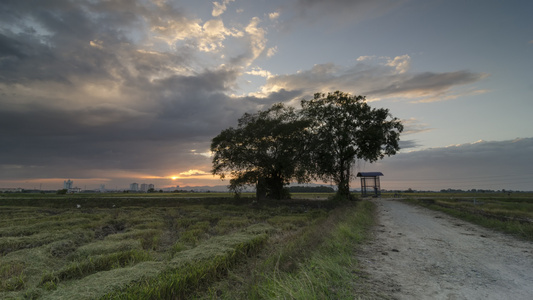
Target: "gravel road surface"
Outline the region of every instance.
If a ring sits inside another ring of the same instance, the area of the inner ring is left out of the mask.
[[[406,204],[394,199],[377,199],[378,213],[378,224],[373,232],[374,238],[361,252],[359,258],[360,266],[365,277],[370,298],[405,299],[533,299],[533,243],[519,240],[512,237],[483,228],[425,208]]]

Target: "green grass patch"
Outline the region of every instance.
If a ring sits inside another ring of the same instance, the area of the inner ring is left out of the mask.
[[[24,268],[24,263],[20,262],[15,262],[13,263],[7,263],[3,265],[0,265],[0,292],[9,291],[14,291],[19,290],[23,288],[25,283]]]
[[[284,230],[292,230],[305,226],[309,224],[310,220],[309,216],[305,215],[298,214],[296,215],[283,215],[275,216],[271,218],[270,218],[266,221],[274,226],[280,227]]]
[[[410,198],[403,201],[436,210],[444,212],[450,215],[487,228],[493,229],[528,240],[533,241],[533,199],[519,198],[515,199],[511,198],[493,199],[495,198],[449,198],[445,199],[433,198]]]
[[[273,272],[265,276],[265,280],[255,288],[255,297],[259,299],[354,299],[354,282],[358,282],[354,271],[357,267],[357,262],[354,256],[355,247],[365,241],[369,229],[373,223],[373,213],[374,207],[372,203],[367,201],[361,201],[357,206],[345,207],[343,212],[338,212],[316,227],[316,234],[323,235],[323,238],[317,237],[307,237],[308,243],[304,243],[292,251],[297,249],[309,243],[316,244],[316,249],[310,253],[308,259],[300,260],[297,267],[289,272],[281,270],[279,262]]]
[[[337,203],[338,207],[327,213],[322,210],[315,210],[303,215],[313,220],[308,221],[308,225],[295,230],[285,231],[278,227],[270,230],[274,230],[268,244],[258,257],[230,272],[226,278],[208,287],[206,291],[195,295],[196,299],[356,299],[360,295],[364,297],[364,293],[356,288],[358,283],[357,272],[357,262],[355,258],[356,248],[366,240],[368,232],[374,222],[374,207],[373,203],[366,201],[356,203]],[[289,216],[284,215],[279,221],[284,220]],[[256,229],[260,231],[264,229],[259,225]]]

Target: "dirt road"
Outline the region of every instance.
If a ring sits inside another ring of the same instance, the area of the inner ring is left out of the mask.
[[[442,213],[402,203],[392,199],[375,200],[378,206],[379,222],[374,231],[374,240],[363,249],[359,258],[368,286],[370,298],[408,299],[533,299],[533,243],[522,241],[448,216]]]

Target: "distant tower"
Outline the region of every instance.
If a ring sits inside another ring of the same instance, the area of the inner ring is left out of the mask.
[[[72,189],[73,184],[73,180],[72,182],[70,179],[66,181],[64,181],[64,185],[63,188],[68,190]]]
[[[102,193],[106,192],[105,185],[106,184],[100,184],[100,192]]]

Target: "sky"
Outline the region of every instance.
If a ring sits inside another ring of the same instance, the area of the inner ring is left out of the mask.
[[[405,125],[399,153],[375,163],[357,162],[355,171],[382,171],[381,188],[388,189],[438,190],[450,188],[481,189],[533,190],[533,5],[533,1],[459,0],[264,0],[176,1],[154,0],[2,0],[0,4],[0,188],[62,189],[64,180],[70,179],[81,189],[96,189],[103,183],[107,189],[126,189],[131,182],[155,184],[155,188],[228,185],[211,174],[210,141],[223,130],[236,124],[240,116],[270,107],[273,103],[282,102],[298,108],[302,99],[311,99],[314,93],[341,91],[365,96],[371,107],[386,108]],[[359,187],[355,178],[351,187]]]

